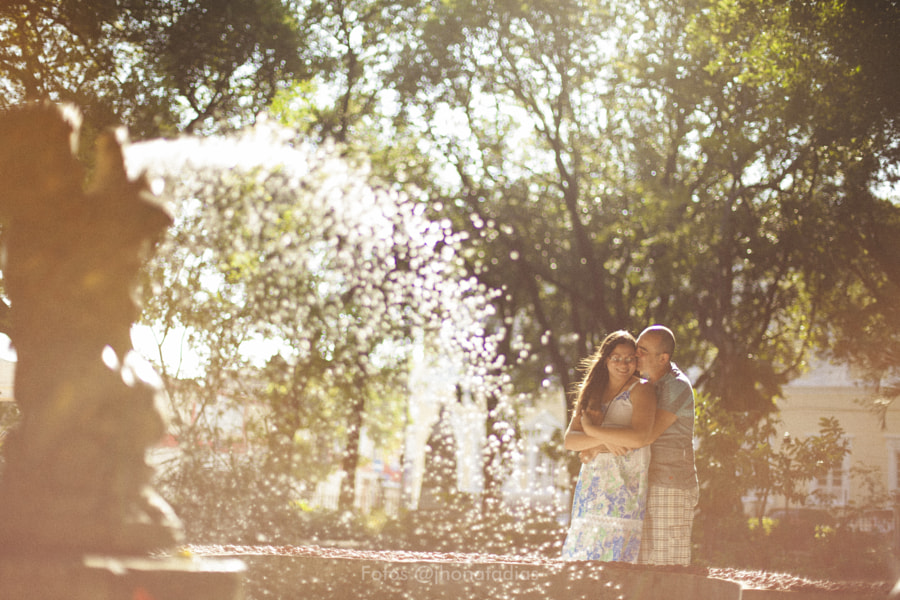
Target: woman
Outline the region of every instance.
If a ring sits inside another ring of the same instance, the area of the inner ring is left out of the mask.
[[[565,449],[578,451],[605,445],[604,451],[582,465],[574,495],[571,523],[562,551],[563,559],[637,562],[648,483],[650,450],[646,442],[652,428],[656,406],[656,398],[652,386],[636,375],[636,341],[627,331],[618,331],[608,335],[594,354],[582,364],[587,373],[580,385],[574,413],[565,436]]]

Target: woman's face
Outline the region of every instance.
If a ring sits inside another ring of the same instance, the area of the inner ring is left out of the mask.
[[[635,372],[637,364],[637,357],[634,349],[630,344],[624,343],[620,343],[615,346],[606,361],[608,371],[611,379],[617,379],[628,378]]]

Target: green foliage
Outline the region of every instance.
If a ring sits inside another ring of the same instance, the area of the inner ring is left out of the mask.
[[[408,399],[406,379],[412,352],[440,351],[445,359],[461,365],[459,378],[474,377],[489,386],[480,373],[487,348],[479,320],[485,303],[478,286],[461,279],[454,252],[457,240],[445,225],[427,220],[413,198],[375,186],[363,169],[328,151],[290,147],[281,128],[259,128],[236,139],[150,143],[133,148],[135,160],[151,155],[151,175],[163,177],[176,204],[176,223],[149,266],[144,321],[159,337],[158,366],[164,377],[182,451],[192,454],[197,444],[238,445],[270,456],[288,481],[312,484],[338,469],[348,473],[340,508],[350,508],[363,435],[385,453],[400,449]],[[192,363],[190,371],[172,360],[171,342],[179,338]],[[455,328],[443,326],[452,315]]]
[[[35,100],[71,101],[85,111],[87,129],[95,131],[108,126],[127,125],[135,138],[187,131],[204,132],[232,129],[253,119],[264,109],[281,83],[308,73],[304,34],[289,3],[273,0],[232,1],[130,0],[97,3],[69,2],[48,3],[25,0],[0,4],[0,31],[5,32],[0,57],[0,107]]]
[[[364,517],[349,512],[310,508],[309,502],[312,498],[313,487],[284,470],[290,463],[289,455],[272,451],[246,454],[221,452],[211,446],[186,454],[184,458],[163,468],[158,477],[158,484],[184,523],[187,544],[263,544],[306,545],[328,540],[362,543],[371,541],[382,527],[376,514]]]
[[[381,154],[383,172],[431,188],[435,214],[469,235],[466,257],[470,271],[491,288],[504,290],[494,328],[510,338],[503,351],[521,389],[534,388],[548,368],[566,391],[572,383],[573,367],[608,330],[663,321],[676,328],[683,362],[705,369],[698,385],[740,410],[766,410],[766,402],[793,376],[811,347],[833,348],[842,360],[858,356],[867,332],[896,330],[892,303],[898,278],[890,260],[897,219],[895,207],[869,194],[870,185],[896,177],[895,72],[883,67],[896,52],[897,3],[787,3],[779,0],[584,2],[396,3],[257,0],[253,2],[118,2],[87,13],[75,2],[48,9],[30,1],[5,5],[0,20],[11,35],[3,80],[8,102],[41,97],[72,100],[86,107],[93,127],[124,121],[138,137],[181,130],[210,131],[237,127],[274,100],[275,112],[322,139],[331,137]]]
[[[741,498],[754,492],[759,501],[756,519],[763,519],[772,496],[784,497],[790,505],[804,505],[809,499],[808,483],[813,479],[841,466],[844,458],[849,452],[849,443],[839,422],[833,418],[821,418],[819,434],[802,438],[785,433],[780,441],[775,438],[780,421],[771,414],[761,415],[722,410],[721,401],[702,393],[697,395],[697,416],[695,432],[700,444],[696,456],[699,477],[702,484],[700,507],[703,514],[713,518],[742,515],[743,511]],[[824,503],[828,498],[819,498]]]
[[[840,469],[844,458],[849,452],[849,442],[836,418],[821,418],[819,422],[820,430],[819,435],[802,438],[794,437],[786,433],[774,461],[775,473],[773,491],[785,497],[788,501],[803,504],[808,496],[804,486],[815,477],[825,475],[829,470]]]
[[[304,77],[308,69],[303,51],[304,32],[287,4],[278,0],[202,0],[183,4],[177,3],[175,18],[161,19],[148,28],[148,42],[143,49],[146,57],[155,67],[160,80],[187,105],[188,120],[184,125],[184,130],[190,132],[220,127],[223,121],[230,120],[234,123],[246,123],[246,111],[261,108],[271,101],[280,83],[293,77]]]
[[[826,525],[802,521],[745,518],[737,515],[727,517],[704,516],[695,521],[694,534],[695,543],[694,563],[711,567],[782,573],[823,581],[893,581],[893,562],[889,539],[884,535],[858,531],[850,527],[850,519],[837,519]]]
[[[609,330],[664,322],[676,330],[678,363],[701,370],[695,386],[708,397],[698,422],[704,431],[705,510],[729,514],[736,506],[738,476],[755,489],[794,492],[785,478],[829,454],[805,439],[772,449],[774,399],[814,352],[855,364],[880,387],[876,398],[884,407],[896,397],[900,216],[896,202],[898,5],[893,0],[797,2],[779,0],[587,1],[321,2],[143,1],[103,2],[89,12],[79,3],[6,2],[0,10],[2,104],[43,97],[84,105],[93,128],[124,121],[138,138],[189,130],[205,132],[237,128],[271,103],[273,116],[302,128],[311,139],[343,141],[340,151],[368,153],[389,187],[417,185],[422,209],[453,242],[466,273],[497,294],[480,324],[493,340],[492,373],[510,373],[511,393],[531,393],[546,382],[571,392],[577,364]],[[265,173],[262,182],[237,177],[227,183],[222,204],[197,205],[166,253],[169,278],[158,278],[150,317],[202,349],[211,375],[195,388],[202,406],[224,382],[252,382],[247,391],[276,407],[275,437],[293,444],[298,429],[315,424],[330,437],[348,434],[350,418],[383,401],[386,415],[396,415],[403,359],[378,339],[408,340],[404,325],[414,312],[401,293],[370,311],[370,298],[386,298],[378,285],[353,286],[350,274],[371,271],[389,279],[419,259],[380,253],[374,261],[351,259],[355,237],[317,228],[334,216],[305,217],[282,202],[279,176]],[[240,376],[241,345],[274,333],[286,340],[291,360],[271,363],[266,382]],[[368,335],[361,323],[394,323],[387,335]],[[317,235],[342,248],[328,263]],[[323,264],[284,259],[301,247]],[[388,437],[391,419],[365,424]],[[313,436],[302,443],[334,452],[332,446]],[[259,239],[286,240],[287,247],[252,245]],[[830,425],[824,423],[823,444],[833,444]],[[383,261],[395,260],[396,271],[379,271]],[[261,315],[282,315],[263,326]]]
[[[223,452],[214,446],[189,448],[179,459],[163,466],[157,477],[157,485],[184,523],[186,542],[192,544],[249,544],[298,542],[298,525],[303,522],[303,513],[292,507],[292,501],[300,495],[295,482],[277,462],[285,457],[274,454],[238,454]]]
[[[310,130],[318,121],[317,112],[318,108],[315,99],[318,89],[311,81],[293,82],[289,88],[278,91],[273,98],[269,110],[271,115],[284,125],[301,130]]]

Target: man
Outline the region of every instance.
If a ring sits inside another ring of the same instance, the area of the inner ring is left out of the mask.
[[[691,558],[691,534],[694,509],[700,496],[693,451],[694,397],[690,381],[671,360],[675,350],[675,340],[672,331],[662,325],[654,325],[644,330],[637,339],[637,365],[641,375],[656,387],[657,405],[653,427],[644,445],[650,444],[649,489],[638,563],[669,565],[689,565]],[[582,460],[590,459],[603,446],[582,451]],[[605,445],[611,452],[622,452],[615,445],[619,440],[609,439]]]

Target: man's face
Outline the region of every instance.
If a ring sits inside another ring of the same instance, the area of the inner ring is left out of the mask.
[[[659,342],[656,335],[651,332],[644,332],[637,338],[637,367],[643,377],[652,377],[658,372],[661,362],[661,354],[659,351]]]

